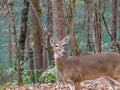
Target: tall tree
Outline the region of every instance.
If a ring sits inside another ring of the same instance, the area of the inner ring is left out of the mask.
[[[32,8],[32,23],[33,21],[32,25],[33,23],[34,35],[34,49],[36,60],[37,69],[37,73],[38,77],[37,75],[38,78],[40,74],[41,74],[43,66],[44,56],[43,58],[44,54],[44,48],[43,35],[44,35],[42,25],[40,21],[40,17],[39,6],[39,0],[31,0],[31,3],[30,1]]]
[[[65,35],[64,24],[65,26],[64,15],[63,8],[63,4],[62,0],[52,0],[52,5],[53,19],[53,23],[56,37],[57,40],[62,40]],[[57,81],[61,81],[61,79],[58,73],[57,74]]]
[[[21,24],[20,33],[19,46],[19,51],[17,59],[18,59],[17,62],[17,69],[18,75],[17,73],[18,77],[18,84],[19,86],[23,85],[22,78],[22,70],[23,70],[22,66],[24,62],[25,47],[25,43],[27,28],[28,14],[29,6],[29,2],[26,0],[24,0],[23,4],[24,6],[22,12]]]

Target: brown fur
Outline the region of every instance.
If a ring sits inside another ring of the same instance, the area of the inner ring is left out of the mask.
[[[109,76],[114,79],[120,82],[120,55],[116,53],[103,53],[101,54],[97,54],[84,56],[78,57],[73,56],[65,57],[61,57],[57,60],[55,60],[56,64],[56,66],[59,72],[61,77],[63,80],[64,81],[70,83],[72,82],[68,80],[71,79],[74,83],[78,83],[79,81],[79,83],[84,80],[90,80],[98,78],[104,76]]]

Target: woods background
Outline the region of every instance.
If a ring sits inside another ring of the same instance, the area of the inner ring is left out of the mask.
[[[43,83],[55,82],[56,78],[54,64],[53,54],[52,49],[49,42],[51,36],[57,40],[61,40],[65,35],[70,35],[70,42],[68,46],[67,51],[68,55],[84,55],[96,53],[107,52],[116,52],[120,53],[120,1],[118,0],[0,0],[0,86],[3,87],[18,85],[34,84]]]

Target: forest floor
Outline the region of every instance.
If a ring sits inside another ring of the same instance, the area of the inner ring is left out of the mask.
[[[4,90],[69,90],[69,85],[67,83],[61,82],[56,82],[58,83],[50,84],[42,84],[34,86],[25,86],[11,87],[3,89]],[[109,85],[110,84],[106,84],[108,83],[103,79],[98,79],[94,80],[81,82],[80,87],[81,90],[112,90]],[[118,88],[119,88],[119,89],[116,90],[120,90],[120,88],[120,85],[115,86]]]

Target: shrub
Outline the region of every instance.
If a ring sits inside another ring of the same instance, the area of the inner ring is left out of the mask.
[[[40,83],[54,83],[56,80],[56,76],[55,67],[51,67],[53,68],[49,68],[42,73],[39,79]]]

